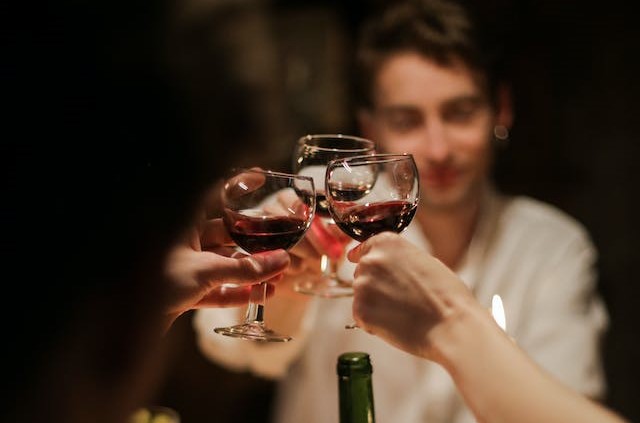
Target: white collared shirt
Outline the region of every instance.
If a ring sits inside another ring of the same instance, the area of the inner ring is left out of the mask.
[[[595,292],[595,250],[585,230],[573,219],[553,207],[526,197],[506,198],[490,192],[483,203],[481,214],[473,239],[458,272],[480,303],[489,308],[494,294],[502,296],[507,320],[507,332],[538,364],[577,391],[595,397],[603,395],[604,381],[599,352],[600,337],[607,324],[606,312]],[[344,325],[352,322],[350,298],[334,299],[314,298],[294,341],[283,344],[256,345],[250,342],[220,336],[211,330],[215,326],[237,323],[239,311],[227,309],[209,309],[197,311],[194,322],[201,351],[215,361],[232,369],[253,371],[256,375],[280,379],[274,423],[325,423],[338,421],[337,377],[335,367],[338,354],[348,351],[364,351],[370,354],[374,370],[373,377],[376,422],[470,423],[475,421],[458,395],[451,379],[441,367],[426,360],[409,355],[362,331],[344,329]],[[429,251],[430,247],[415,219],[403,235],[416,245]],[[341,272],[353,272],[353,267],[346,263]]]

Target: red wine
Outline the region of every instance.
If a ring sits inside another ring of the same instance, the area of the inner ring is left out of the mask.
[[[343,254],[346,246],[350,241],[349,239],[340,234],[336,234],[329,226],[330,224],[318,220],[314,220],[311,225],[309,231],[313,234],[315,239],[314,244],[318,244],[326,255],[333,260],[338,260]]]
[[[234,212],[227,210],[225,212],[224,221],[231,237],[236,243],[239,246],[249,253],[255,253],[278,249],[288,249],[294,246],[303,236],[307,228],[307,221],[293,216],[256,216],[252,213]]]
[[[405,201],[389,201],[365,205],[349,206],[342,208],[334,208],[334,212],[333,217],[337,225],[346,233],[357,241],[364,241],[370,237],[381,232],[388,231],[399,233],[403,231],[411,221],[417,209],[417,205],[413,203]]]

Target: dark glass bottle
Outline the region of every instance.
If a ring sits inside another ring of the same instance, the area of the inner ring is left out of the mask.
[[[373,395],[372,382],[372,367],[368,353],[363,352],[349,352],[341,354],[338,358],[337,367],[339,390],[340,423],[374,423],[375,419]]]

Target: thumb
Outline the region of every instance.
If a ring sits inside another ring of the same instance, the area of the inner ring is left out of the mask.
[[[270,251],[237,258],[216,256],[216,266],[210,266],[207,277],[220,283],[253,284],[270,279],[285,270],[290,265],[290,258],[287,252],[283,250]]]

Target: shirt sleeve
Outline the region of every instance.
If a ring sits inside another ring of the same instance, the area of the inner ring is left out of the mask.
[[[530,322],[521,333],[517,340],[518,344],[531,355],[536,362],[574,390],[593,398],[601,398],[606,390],[601,358],[601,339],[608,322],[606,310],[596,290],[596,272],[595,267],[596,251],[588,238],[581,235],[566,243],[550,261],[548,265],[542,266],[541,275],[536,284],[532,284],[528,299],[532,305],[529,310],[529,315],[523,315],[525,321]]]
[[[293,340],[288,342],[261,343],[229,337],[215,333],[213,329],[217,327],[233,325],[242,321],[244,314],[244,309],[232,308],[219,308],[201,309],[196,311],[193,323],[199,348],[203,355],[214,362],[230,370],[239,372],[248,371],[258,376],[273,379],[278,379],[285,376],[290,366],[300,354],[303,349],[311,329],[312,323],[316,315],[316,303],[311,301],[308,309],[296,333],[292,334]]]

